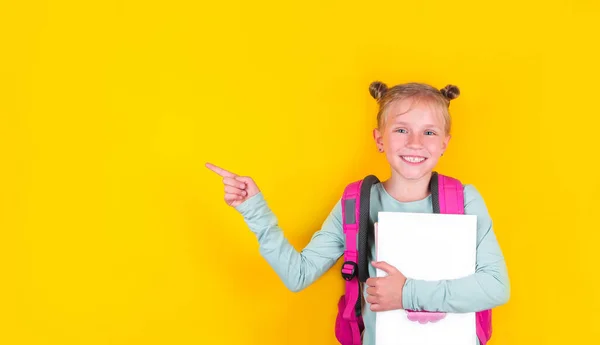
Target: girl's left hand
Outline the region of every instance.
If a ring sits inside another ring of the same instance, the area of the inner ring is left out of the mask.
[[[403,309],[402,298],[403,287],[407,279],[399,270],[385,262],[372,262],[373,267],[380,269],[387,273],[387,276],[383,277],[376,277],[367,279],[366,284],[369,286],[366,291],[368,295],[366,301],[371,304],[370,309],[375,312],[399,309]]]

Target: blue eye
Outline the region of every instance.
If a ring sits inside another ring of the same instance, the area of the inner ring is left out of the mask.
[[[431,131],[426,131],[426,133],[425,131],[426,135],[435,135],[435,132]]]
[[[401,128],[400,129],[396,129],[395,132],[406,133],[406,130]]]

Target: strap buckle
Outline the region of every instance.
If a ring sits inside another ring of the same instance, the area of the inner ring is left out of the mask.
[[[352,261],[347,261],[345,262],[344,262],[341,269],[342,273],[342,277],[347,281],[351,280],[357,275],[358,267],[357,263]],[[349,266],[351,267],[346,267]]]

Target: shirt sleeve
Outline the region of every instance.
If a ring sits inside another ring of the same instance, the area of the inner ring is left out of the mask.
[[[309,243],[301,251],[297,251],[290,243],[279,226],[277,218],[268,205],[262,192],[260,192],[236,207],[243,217],[245,222],[258,239],[260,253],[275,271],[287,288],[294,292],[301,291],[322,276],[326,271],[332,267],[343,253],[345,245],[341,219],[341,201],[339,200],[323,223],[321,228],[314,233]]]
[[[475,273],[460,279],[431,281],[408,279],[405,284],[403,291],[403,303],[404,309],[460,313],[465,312],[476,312],[493,308],[508,302],[510,294],[510,284],[504,257],[493,229],[493,224],[483,199],[479,192],[471,185],[464,185],[465,199],[465,213],[477,215],[477,230],[476,269]]]

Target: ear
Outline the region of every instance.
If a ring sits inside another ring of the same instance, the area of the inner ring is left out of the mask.
[[[451,139],[451,135],[449,133],[444,139],[442,147],[442,151],[445,152],[449,143],[450,139]]]
[[[376,146],[377,149],[383,149],[383,136],[381,132],[380,132],[378,128],[375,128],[373,131],[373,136]]]

